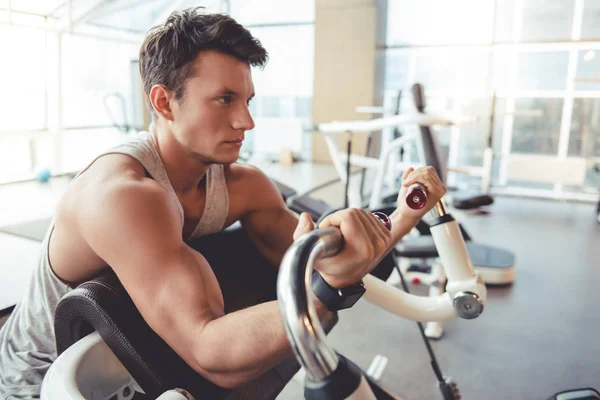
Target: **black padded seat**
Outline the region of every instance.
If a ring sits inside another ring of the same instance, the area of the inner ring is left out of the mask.
[[[307,195],[303,195],[293,199],[288,205],[291,210],[299,214],[303,212],[309,213],[313,221],[317,221],[325,214],[329,212],[332,208],[329,204],[321,200],[313,198]]]
[[[471,210],[490,205],[494,203],[494,198],[489,195],[485,194],[475,194],[462,193],[458,194],[452,194],[452,203],[454,208],[462,210]]]
[[[207,380],[193,370],[148,326],[114,273],[110,270],[102,276],[82,284],[62,298],[55,312],[55,331],[58,354],[95,329],[138,384],[150,398],[154,399],[167,390],[178,387],[188,390],[196,399],[225,399],[229,400],[260,399],[274,399],[300,368],[293,356],[285,360],[253,381],[233,390],[222,388]],[[206,257],[214,271],[223,292],[226,313],[267,301],[276,299],[276,284],[277,269],[267,263],[258,252],[241,229],[233,229],[199,239],[189,244]],[[331,313],[322,325],[328,333],[337,321],[337,314]]]
[[[483,244],[472,242],[466,242],[467,249],[473,265],[486,284],[503,284],[512,283],[515,278],[515,258],[514,254],[506,250]],[[432,237],[427,235],[412,238],[403,240],[396,246],[395,251],[396,256],[407,258],[435,258],[439,256]]]

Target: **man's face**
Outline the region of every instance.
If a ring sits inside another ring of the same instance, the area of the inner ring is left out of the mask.
[[[235,162],[238,158],[245,132],[254,128],[254,123],[247,107],[254,94],[254,88],[249,65],[231,56],[211,50],[201,52],[192,65],[192,75],[186,80],[183,98],[172,103],[173,121],[173,131],[178,141],[191,150],[194,155],[209,163],[228,164]]]

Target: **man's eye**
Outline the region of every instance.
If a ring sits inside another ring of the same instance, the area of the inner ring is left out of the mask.
[[[230,96],[224,96],[219,99],[220,102],[224,104],[230,104],[232,100],[232,97]]]
[[[249,99],[248,98],[247,103],[248,106],[252,103],[253,99]]]

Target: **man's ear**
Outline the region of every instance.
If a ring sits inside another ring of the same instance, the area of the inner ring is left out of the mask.
[[[169,90],[163,85],[157,84],[151,88],[149,96],[149,100],[156,114],[167,120],[172,121],[173,119],[173,115],[171,105],[171,101],[173,98],[174,93]]]

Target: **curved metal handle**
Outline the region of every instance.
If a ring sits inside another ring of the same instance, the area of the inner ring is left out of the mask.
[[[311,285],[313,266],[316,259],[332,256],[339,252],[343,246],[343,239],[340,230],[331,226],[327,228],[315,230],[304,235],[297,239],[286,252],[281,264],[277,284],[277,292],[280,310],[287,335],[297,359],[312,380],[320,381],[332,374],[337,367],[339,360],[335,352],[326,343],[325,336],[316,312],[312,296]]]
[[[286,252],[281,263],[277,284],[277,292],[280,310],[287,335],[297,359],[304,368],[312,381],[321,381],[330,376],[337,368],[339,360],[335,352],[327,345],[324,333],[316,312],[311,287],[314,260],[335,255],[343,248],[343,239],[339,229],[332,227],[311,231],[297,239]],[[478,300],[477,293],[482,292],[485,299],[485,287],[479,288],[476,275],[472,273],[470,261],[456,223],[452,219],[455,230],[448,230],[448,235],[439,235],[439,240],[434,239],[438,248],[443,242],[447,251],[459,251],[463,256],[456,257],[449,267],[456,267],[452,274],[460,278],[457,283],[457,289],[465,289],[453,300],[448,293],[432,299],[407,294],[383,296],[385,292],[380,286],[377,292],[382,294],[381,301],[374,301],[387,310],[403,309],[396,314],[409,318],[418,319],[416,314],[420,311],[426,314],[447,317],[455,315],[455,308],[459,311],[459,315],[464,318],[474,318],[482,311],[472,299]],[[446,215],[445,205],[441,201],[429,212],[432,217],[442,217]],[[464,286],[465,279],[472,276]],[[463,246],[458,246],[458,241],[462,241]],[[383,285],[389,285],[384,282],[379,282]]]

